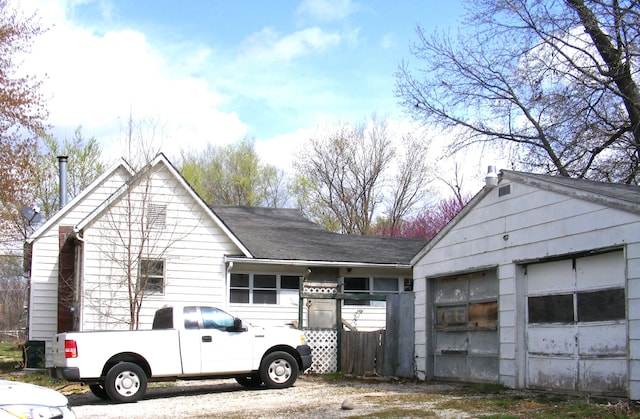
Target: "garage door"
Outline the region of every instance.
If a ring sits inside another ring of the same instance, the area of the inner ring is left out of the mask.
[[[608,395],[625,396],[627,392],[627,333],[625,299],[625,273],[623,251],[617,251],[597,255],[530,265],[526,266],[527,302],[527,325],[526,334],[527,356],[527,384],[529,388]]]
[[[432,283],[433,288],[434,326],[434,346],[433,350],[434,378],[486,382],[497,382],[499,378],[499,341],[497,324],[498,314],[498,282],[495,270],[436,279]]]

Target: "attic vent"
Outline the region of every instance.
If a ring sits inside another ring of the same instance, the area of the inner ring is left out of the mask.
[[[167,209],[166,205],[149,204],[148,213],[148,224],[149,228],[160,229],[166,229],[166,215]]]
[[[502,186],[498,190],[498,196],[501,197],[507,195],[509,195],[511,192],[510,184]]]

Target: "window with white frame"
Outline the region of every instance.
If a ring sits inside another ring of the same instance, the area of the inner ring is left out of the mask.
[[[141,259],[138,265],[138,287],[144,290],[145,293],[160,294],[164,294],[164,269],[165,263],[163,259]]]
[[[350,294],[382,295],[397,294],[403,291],[410,291],[412,287],[410,281],[404,278],[390,277],[345,277],[343,292]],[[386,301],[375,301],[363,299],[345,299],[343,305],[361,305],[384,306]]]
[[[300,276],[292,275],[252,273],[232,273],[230,280],[230,303],[251,304],[280,304],[287,303],[289,299],[293,298],[297,303]]]

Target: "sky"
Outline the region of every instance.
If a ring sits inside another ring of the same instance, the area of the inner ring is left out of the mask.
[[[436,29],[455,30],[464,10],[458,0],[441,1],[407,0],[298,0],[247,1],[199,0],[22,0],[19,5],[27,14],[36,12],[47,33],[38,37],[25,63],[26,70],[44,76],[43,92],[47,98],[53,132],[57,139],[71,138],[79,125],[84,136],[99,139],[107,158],[117,159],[124,154],[122,146],[129,118],[156,123],[155,141],[171,161],[177,162],[181,152],[203,150],[208,144],[223,145],[234,143],[246,137],[253,138],[262,161],[289,171],[297,153],[304,152],[304,142],[330,124],[362,122],[374,114],[406,127],[410,123],[394,97],[395,72],[402,61],[416,62],[409,45],[417,40],[415,30],[417,23],[428,32]],[[487,165],[478,159],[478,167]]]

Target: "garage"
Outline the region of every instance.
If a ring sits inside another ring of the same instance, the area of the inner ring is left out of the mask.
[[[449,380],[488,382],[497,382],[499,378],[498,296],[498,283],[495,270],[484,271],[433,279],[434,317],[434,345],[433,352],[434,378]]]
[[[624,253],[621,249],[594,255],[579,256],[547,262],[525,265],[527,318],[526,325],[526,378],[528,388],[616,396],[627,395],[627,326],[625,297],[626,287]]]

